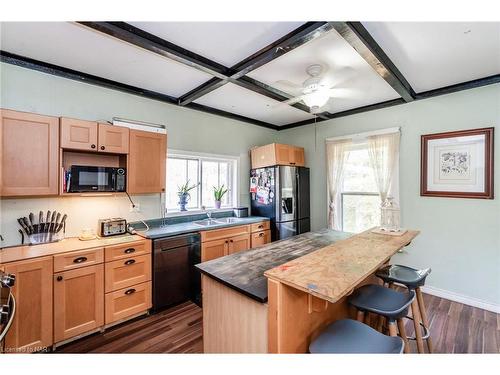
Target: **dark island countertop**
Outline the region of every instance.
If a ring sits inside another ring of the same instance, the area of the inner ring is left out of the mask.
[[[287,239],[271,243],[255,249],[241,252],[195,265],[202,273],[243,294],[261,303],[266,303],[268,298],[267,281],[264,272],[294,259],[298,258],[341,240],[351,237],[354,234],[324,229],[319,231],[306,233]]]

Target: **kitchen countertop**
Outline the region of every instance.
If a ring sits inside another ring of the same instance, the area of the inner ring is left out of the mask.
[[[177,235],[203,231],[251,224],[269,220],[269,218],[256,216],[250,216],[245,218],[237,218],[238,221],[233,223],[227,223],[215,224],[207,226],[201,226],[196,224],[192,221],[168,224],[164,225],[161,224],[161,219],[147,222],[150,228],[149,230],[143,230],[140,228],[146,228],[142,223],[138,222],[132,224],[136,231],[136,234],[149,239],[154,239],[173,236]],[[218,218],[214,218],[216,221]]]
[[[353,234],[325,229],[319,231],[306,233],[287,239],[271,243],[258,248],[234,254],[195,265],[202,273],[262,303],[267,302],[268,295],[267,286],[267,279],[264,275],[264,272],[289,261],[298,258],[349,237]]]
[[[34,245],[24,245],[0,249],[0,264],[22,260],[46,256],[50,256],[71,251],[88,249],[116,245],[124,243],[139,241],[145,241],[142,237],[135,235],[121,235],[105,238],[97,238],[92,240],[84,241],[79,240],[77,237],[69,237],[57,242]]]
[[[278,266],[265,272],[265,276],[272,279],[333,303],[338,301],[358,286],[360,282],[372,274],[399,250],[410,243],[420,232],[411,230],[400,236],[371,233],[369,230],[332,244],[312,253]]]

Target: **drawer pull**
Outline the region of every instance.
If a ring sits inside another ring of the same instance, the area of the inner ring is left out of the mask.
[[[81,263],[86,261],[89,259],[86,257],[79,257],[75,259],[74,258],[73,262],[79,264],[77,263]]]
[[[264,227],[262,224],[257,227],[260,229],[264,228]]]
[[[57,281],[62,281],[63,279],[63,277],[61,276],[57,276],[56,280],[57,278]]]
[[[259,237],[263,237],[264,235],[264,233],[260,233],[259,236]]]
[[[130,295],[136,292],[136,289],[132,288],[130,290],[129,288],[126,292],[125,290],[125,295]]]
[[[135,263],[135,260],[133,259],[129,259],[131,260],[127,260],[124,264],[126,265],[130,265]]]
[[[130,254],[135,252],[135,248],[129,248],[125,250],[124,251],[125,254]]]

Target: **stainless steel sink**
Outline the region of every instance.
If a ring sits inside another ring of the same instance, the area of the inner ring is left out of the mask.
[[[244,221],[244,220],[240,218],[231,217],[227,217],[223,218],[219,218],[214,220],[220,223],[225,224],[236,223]]]
[[[194,221],[193,223],[200,226],[205,227],[213,225],[221,224],[221,223],[214,219],[204,219],[206,220]]]

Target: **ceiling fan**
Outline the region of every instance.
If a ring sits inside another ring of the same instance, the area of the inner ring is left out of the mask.
[[[338,87],[338,83],[331,86],[326,84],[324,75],[327,70],[323,65],[318,64],[314,64],[306,67],[306,72],[310,77],[304,81],[301,85],[288,81],[284,80],[277,81],[276,84],[285,87],[286,91],[294,93],[294,97],[279,103],[284,104],[292,105],[301,101],[310,108],[311,114],[317,114],[325,111],[326,106],[332,98],[347,98],[352,97],[355,91],[351,89]],[[347,75],[341,71],[352,71],[352,68],[344,68],[336,72],[338,76]]]

